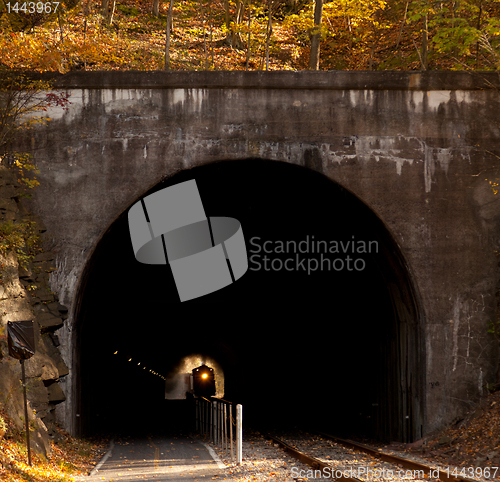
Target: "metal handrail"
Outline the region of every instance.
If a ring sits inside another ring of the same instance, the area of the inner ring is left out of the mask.
[[[205,436],[209,435],[209,440],[213,443],[220,446],[223,451],[230,452],[230,458],[232,462],[235,460],[234,440],[236,440],[236,463],[241,465],[242,457],[242,407],[240,404],[236,405],[236,418],[233,417],[233,403],[223,399],[212,397],[208,399],[204,397],[200,397],[196,399],[195,410],[196,431]],[[237,432],[234,438],[234,432]]]

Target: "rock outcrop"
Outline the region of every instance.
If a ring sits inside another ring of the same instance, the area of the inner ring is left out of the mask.
[[[49,275],[54,269],[52,252],[41,252],[21,266],[16,251],[7,249],[0,249],[0,403],[20,431],[24,430],[25,425],[20,363],[8,355],[7,338],[7,321],[34,320],[36,351],[34,356],[25,362],[27,395],[29,408],[30,432],[33,448],[45,456],[51,449],[50,439],[56,436],[54,411],[56,404],[61,403],[66,397],[58,383],[69,371],[62,358],[58,348],[57,329],[63,325],[67,316],[67,309],[59,303],[57,297],[49,288]],[[39,235],[45,231],[43,223],[25,210],[22,203],[22,189],[11,170],[0,164],[0,228],[8,223],[18,224],[33,220]],[[4,231],[0,231],[0,245],[6,243]]]

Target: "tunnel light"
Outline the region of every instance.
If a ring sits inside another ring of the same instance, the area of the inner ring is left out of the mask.
[[[145,366],[144,365],[142,366],[143,370],[148,370],[149,372],[150,373],[163,379],[163,380],[167,380],[166,379],[164,376],[157,372],[151,369],[149,369]],[[128,361],[131,362],[133,361],[133,358],[129,358]],[[141,366],[141,362],[137,362],[137,366]],[[118,354],[118,350],[117,350],[112,354]]]

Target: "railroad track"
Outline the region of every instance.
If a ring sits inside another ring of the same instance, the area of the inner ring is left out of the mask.
[[[297,479],[332,479],[348,482],[373,482],[390,481],[413,482],[430,482],[439,480],[445,482],[470,482],[498,480],[499,473],[490,472],[491,477],[468,478],[460,476],[458,471],[454,471],[454,467],[448,468],[441,468],[420,463],[388,453],[376,448],[346,440],[337,438],[322,432],[307,432],[296,430],[292,432],[268,433],[262,432],[263,435],[279,445],[289,454],[303,463],[311,467],[310,471],[292,470],[292,476]]]

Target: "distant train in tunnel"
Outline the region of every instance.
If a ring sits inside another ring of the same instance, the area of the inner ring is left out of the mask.
[[[193,390],[193,394],[198,397],[210,397],[215,395],[216,393],[215,374],[214,369],[204,364],[192,370]]]

